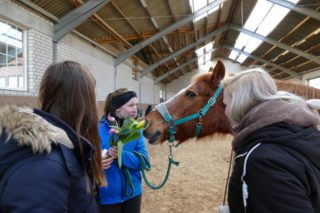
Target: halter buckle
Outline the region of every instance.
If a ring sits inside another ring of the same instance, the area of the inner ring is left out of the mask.
[[[208,105],[211,107],[215,104],[216,100],[216,98],[215,97],[211,97],[208,101]]]

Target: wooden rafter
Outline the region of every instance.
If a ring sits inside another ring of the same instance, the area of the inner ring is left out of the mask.
[[[128,41],[137,40],[141,39],[143,37],[144,39],[147,38],[151,37],[157,33],[158,32],[140,32],[142,33],[138,33],[121,35],[124,39]],[[184,28],[180,28],[179,33],[179,34],[175,31],[167,34],[167,36],[177,36],[184,35],[193,34],[193,28],[189,28],[188,27]],[[100,43],[107,44],[112,43],[118,41],[112,36],[108,36],[104,37],[100,37],[92,39]],[[197,28],[198,31],[202,31],[205,30],[205,27],[203,26]],[[208,30],[211,31],[215,29],[217,29],[213,27],[209,27]],[[181,43],[181,47],[183,46]]]
[[[132,45],[128,42],[119,34],[109,25],[98,15],[95,13],[91,16],[94,21],[105,30],[108,32],[118,40],[120,41],[128,48],[132,47]],[[78,7],[83,4],[83,1],[81,0],[67,0],[75,6]]]
[[[235,12],[237,4],[238,4],[239,0],[232,0],[232,3],[226,20],[226,24],[230,24]],[[219,41],[216,42],[216,44],[221,44],[221,43],[223,44],[228,32],[226,31],[222,33],[220,37]],[[220,55],[220,53],[223,48],[219,48],[217,52],[216,51],[215,56],[218,55]]]
[[[166,0],[166,4],[169,10],[170,15],[172,18],[172,22],[174,23],[176,22],[176,18],[174,14],[170,5],[169,0]],[[181,49],[182,47],[180,39],[179,38],[177,42],[179,46],[179,48],[173,48],[173,50],[176,49]],[[178,28],[175,32],[177,33],[175,34],[179,36],[177,37],[181,37],[181,34],[179,29]],[[179,65],[178,63],[179,63],[177,60],[176,66],[180,66]]]
[[[126,21],[134,31],[135,31],[138,36],[138,38],[142,40],[146,38],[144,36],[137,28],[128,18],[121,9],[117,6],[113,0],[111,2],[112,6],[116,9],[119,14],[124,17]],[[153,53],[154,52],[160,59],[161,57],[157,50],[153,45],[149,45],[150,49],[152,49]],[[127,38],[126,41],[128,41]],[[152,54],[147,54],[150,55]],[[150,58],[152,58],[151,56]]]
[[[151,19],[153,17],[151,13],[150,12],[147,7],[144,7],[144,8],[150,18],[150,21],[153,25],[153,23]],[[149,47],[150,45],[155,52],[159,59],[163,58],[161,56],[156,49],[157,48],[154,48],[150,43]],[[164,62],[165,67],[166,65],[167,70],[170,70],[171,69],[166,62],[165,64]]]
[[[295,60],[301,56],[296,56],[292,58],[291,59],[284,62],[280,64],[278,64],[282,66],[287,64]],[[320,47],[320,44],[316,44],[318,45],[315,45],[311,47],[304,51],[306,52],[310,52],[315,49]],[[297,68],[298,67],[302,66],[306,64],[306,62],[302,63],[298,65],[291,66],[289,69]],[[276,77],[281,74],[283,73],[281,72],[274,75],[274,77]],[[272,72],[275,69],[271,69]],[[306,61],[309,62],[311,61]]]

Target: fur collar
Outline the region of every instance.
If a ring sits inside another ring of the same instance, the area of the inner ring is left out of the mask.
[[[53,143],[57,144],[58,143],[62,144],[71,149],[75,148],[73,144],[69,138],[64,130],[53,125],[40,116],[35,114],[31,108],[12,106],[7,105],[0,108],[0,136],[5,131],[8,136],[5,142],[9,142],[11,138],[12,139],[16,139],[19,145],[26,145],[31,147],[34,153],[51,152],[51,144]]]

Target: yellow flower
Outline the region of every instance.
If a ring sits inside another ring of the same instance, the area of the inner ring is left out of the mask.
[[[145,124],[145,120],[143,120],[139,122],[138,123],[136,127],[136,129],[140,129],[144,128]]]

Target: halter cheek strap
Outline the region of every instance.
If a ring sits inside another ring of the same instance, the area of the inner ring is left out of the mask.
[[[198,112],[183,118],[177,120],[173,120],[172,116],[171,116],[166,107],[165,103],[161,103],[155,106],[157,110],[162,116],[166,121],[169,127],[169,133],[170,137],[169,138],[169,142],[174,142],[175,138],[174,136],[176,132],[175,131],[175,126],[182,124],[194,119],[198,118],[199,120],[196,127],[196,137],[200,136],[202,125],[202,118],[215,103],[217,98],[221,92],[222,90],[222,86],[219,86],[214,94],[208,101],[206,105]]]

